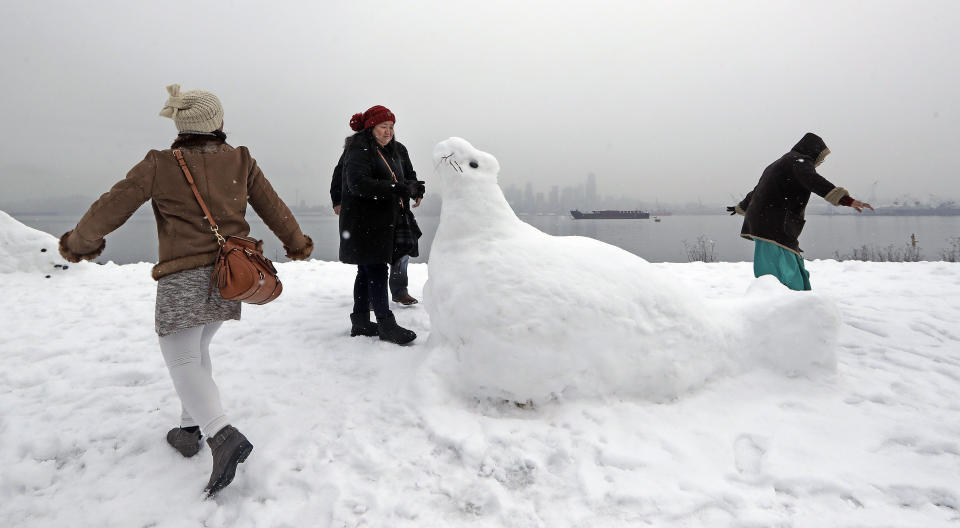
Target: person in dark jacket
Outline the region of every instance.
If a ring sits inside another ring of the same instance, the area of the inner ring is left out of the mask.
[[[418,300],[409,294],[408,287],[409,282],[407,270],[410,254],[404,254],[396,261],[391,263],[388,283],[393,302],[406,306],[417,304]],[[342,198],[342,170],[345,150],[334,169],[331,182],[330,193],[333,209],[336,215],[340,214]],[[400,163],[406,160],[404,167],[409,168],[409,172],[404,171],[405,178],[409,181],[416,181],[416,174],[411,165],[405,149],[403,149],[404,156]],[[414,203],[410,207],[419,207],[423,196],[415,198]],[[394,145],[402,145],[394,141]],[[409,205],[409,198],[405,201]]]
[[[424,194],[424,182],[417,181],[405,147],[394,139],[393,132],[396,117],[388,108],[378,105],[351,117],[350,126],[357,133],[347,138],[342,159],[342,184],[339,218],[340,240],[339,257],[341,262],[358,265],[358,271],[354,287],[354,308],[351,314],[351,335],[378,336],[382,340],[404,345],[417,338],[415,333],[398,325],[387,303],[387,266],[406,256],[419,256],[415,237],[411,247],[394,243],[403,241],[396,237],[404,232],[396,227],[405,222],[412,223],[412,232],[420,233],[409,211],[411,197],[417,204]],[[370,321],[371,304],[377,321]]]
[[[772,163],[764,170],[758,183],[738,205],[726,208],[732,214],[745,215],[740,237],[754,240],[755,246],[754,263],[754,273],[756,277],[767,274],[775,275],[785,286],[795,290],[810,290],[809,274],[804,266],[798,239],[805,223],[804,215],[811,193],[819,195],[834,206],[849,206],[860,212],[865,208],[874,209],[871,205],[852,198],[846,189],[836,186],[817,173],[816,169],[830,152],[823,140],[815,134],[807,133],[791,150]]]

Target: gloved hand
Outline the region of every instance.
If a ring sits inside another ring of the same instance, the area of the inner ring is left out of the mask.
[[[858,200],[854,199],[850,196],[846,195],[839,200],[839,205],[851,207],[855,209],[859,212],[861,212],[865,209],[875,210],[869,203],[862,202]]]
[[[422,198],[425,193],[425,181],[411,181],[406,182],[411,188],[411,198]]]
[[[406,182],[402,183],[393,183],[393,193],[401,197],[409,199],[412,195],[412,190],[410,186]]]
[[[730,215],[736,215],[736,206],[728,206],[727,208],[726,206],[726,211],[730,213]]]

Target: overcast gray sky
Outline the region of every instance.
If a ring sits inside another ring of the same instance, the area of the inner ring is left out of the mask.
[[[223,101],[229,143],[247,145],[283,198],[323,204],[351,115],[377,103],[388,106],[397,114],[396,136],[409,148],[416,170],[430,185],[432,145],[450,136],[461,136],[500,159],[500,185],[533,183],[540,188],[581,183],[589,171],[597,174],[599,193],[631,195],[646,201],[727,201],[751,189],[763,168],[809,131],[820,133],[833,152],[819,172],[864,200],[877,180],[880,197],[900,194],[960,196],[954,145],[960,123],[960,71],[955,28],[960,27],[960,1],[596,1],[568,2],[478,1],[128,2],[3,2],[0,12],[1,87],[0,174],[3,200],[103,193],[152,148],[167,148],[176,132],[171,120],[159,117],[168,84],[213,91]]]

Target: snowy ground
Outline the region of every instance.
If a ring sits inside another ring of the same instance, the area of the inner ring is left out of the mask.
[[[210,465],[209,450],[186,460],[164,443],[164,432],[178,421],[179,405],[159,352],[153,328],[154,284],[149,264],[53,267],[55,248],[41,256],[36,248],[53,240],[24,232],[4,238],[0,231],[4,302],[0,316],[0,526],[248,527],[364,527],[889,526],[932,527],[960,525],[960,265],[945,263],[890,264],[822,261],[809,262],[814,288],[837,302],[842,318],[835,374],[792,378],[761,369],[717,378],[666,403],[614,397],[555,401],[528,409],[501,402],[437,397],[436,381],[418,368],[428,354],[429,319],[424,305],[395,310],[398,320],[420,334],[413,347],[398,347],[367,338],[349,338],[347,318],[354,268],[321,260],[278,265],[285,287],[284,296],[266,307],[244,307],[243,322],[227,322],[210,347],[226,411],[256,447],[234,482],[214,500],[200,499]],[[663,272],[689,281],[711,300],[742,296],[754,281],[749,263],[655,264]],[[427,265],[411,265],[412,294],[420,296],[427,277]]]

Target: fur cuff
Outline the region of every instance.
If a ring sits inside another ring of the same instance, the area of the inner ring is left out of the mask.
[[[743,216],[745,216],[745,212],[744,209],[742,209],[740,205],[736,205],[734,209],[736,214]]]
[[[60,237],[59,244],[59,252],[62,257],[69,262],[73,263],[77,263],[83,260],[91,260],[100,256],[105,248],[105,239],[101,239],[99,246],[92,252],[84,254],[75,253],[68,248],[67,240],[73,232],[72,229]]]
[[[845,196],[849,195],[848,191],[841,187],[836,187],[833,189],[824,196],[824,199],[833,205],[838,206],[841,199]]]
[[[304,246],[299,249],[293,250],[286,246],[283,247],[286,251],[286,256],[292,260],[304,260],[308,258],[314,249],[314,245],[312,240],[308,235],[303,235],[306,242]]]

